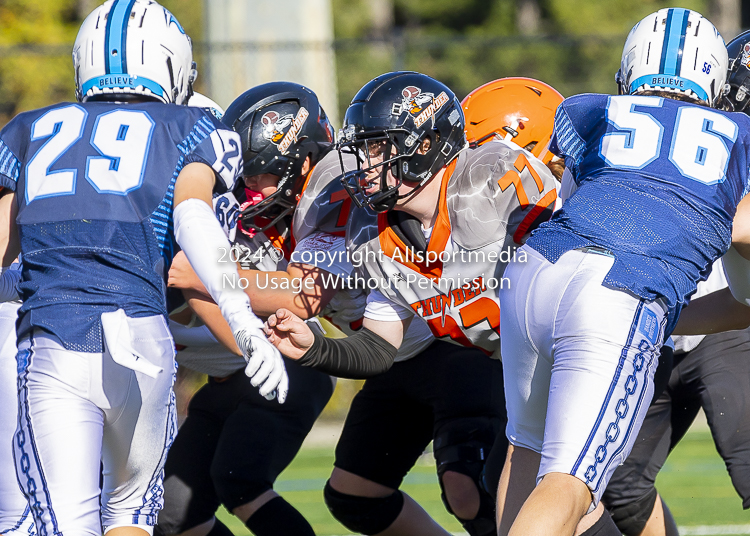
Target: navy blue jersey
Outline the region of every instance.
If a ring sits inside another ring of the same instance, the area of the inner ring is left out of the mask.
[[[131,317],[166,314],[165,294],[167,270],[174,252],[173,215],[173,191],[179,171],[189,163],[200,162],[212,167],[217,175],[217,192],[232,189],[241,166],[240,138],[202,109],[156,103],[124,104],[100,103],[60,104],[18,115],[0,133],[0,185],[15,191],[19,210],[17,220],[24,262],[20,293],[24,302],[19,314],[19,337],[37,326],[57,336],[69,350],[102,352],[100,314],[122,308]]]
[[[584,246],[598,246],[613,252],[615,263],[603,282],[607,286],[628,291],[647,300],[665,299],[670,311],[670,327],[675,322],[680,309],[695,290],[697,282],[706,278],[714,260],[726,252],[731,242],[731,227],[737,204],[748,191],[748,153],[750,149],[750,119],[743,114],[722,112],[687,102],[651,96],[613,96],[588,94],[567,98],[557,110],[551,150],[564,158],[578,186],[577,190],[548,223],[542,225],[527,242],[553,263],[566,251]]]

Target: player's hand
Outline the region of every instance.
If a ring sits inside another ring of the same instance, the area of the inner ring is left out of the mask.
[[[174,258],[168,276],[168,287],[172,287],[180,289],[193,289],[209,297],[209,293],[194,271],[184,252],[180,251]]]
[[[272,315],[267,319],[265,332],[272,344],[282,353],[289,358],[297,360],[301,358],[312,345],[314,341],[314,336],[312,331],[304,321],[290,311],[282,308]]]
[[[234,333],[235,339],[247,362],[245,373],[251,380],[252,385],[259,388],[260,394],[270,401],[277,396],[279,403],[284,403],[288,392],[289,382],[283,359],[280,353],[267,339],[262,329],[262,325],[258,319],[256,324],[245,329],[241,329]]]

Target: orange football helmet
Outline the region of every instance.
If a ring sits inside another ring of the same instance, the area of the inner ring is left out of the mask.
[[[554,156],[548,149],[553,130],[555,112],[564,97],[548,84],[529,78],[518,78],[503,78],[488,83],[472,91],[462,102],[466,123],[465,130],[468,141],[475,145],[479,145],[496,137],[509,140],[529,151],[546,164]]]

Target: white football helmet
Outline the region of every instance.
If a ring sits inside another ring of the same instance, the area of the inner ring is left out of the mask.
[[[623,51],[620,69],[615,77],[622,94],[632,94],[647,90],[655,90],[679,93],[705,103],[713,107],[724,89],[728,65],[728,58],[724,41],[714,25],[695,11],[679,8],[665,8],[646,17],[634,26],[627,38]]]
[[[225,112],[223,108],[210,98],[198,92],[193,92],[187,103],[188,106],[202,108],[208,111],[219,120],[221,120]]]
[[[92,98],[100,100],[116,100],[133,94],[155,98],[165,103],[185,104],[192,92],[192,84],[197,75],[193,61],[191,41],[179,23],[169,11],[153,0],[109,0],[92,12],[83,22],[75,42],[72,55],[76,74],[76,95],[80,103]]]

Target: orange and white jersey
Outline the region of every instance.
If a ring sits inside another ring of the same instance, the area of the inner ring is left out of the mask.
[[[513,144],[502,142],[492,142],[463,152],[447,167],[443,176],[436,222],[432,230],[424,230],[418,220],[401,211],[391,211],[379,215],[376,226],[358,220],[356,212],[348,227],[347,244],[354,264],[362,266],[365,279],[362,284],[378,290],[370,294],[364,317],[378,320],[398,320],[414,314],[427,321],[435,337],[463,345],[477,347],[488,354],[499,353],[500,323],[499,292],[511,283],[503,278],[505,267],[531,230],[550,216],[557,197],[557,181],[545,165],[526,151]]]
[[[306,185],[294,215],[293,234],[297,241],[295,249],[291,256],[291,262],[312,265],[328,272],[333,277],[324,279],[324,285],[334,285],[334,278],[342,278],[347,281],[351,280],[354,270],[347,252],[344,237],[347,223],[353,211],[360,212],[369,225],[375,225],[376,215],[355,207],[339,179],[342,173],[341,162],[348,169],[356,169],[356,158],[352,155],[343,154],[341,160],[335,151],[328,154],[317,164]],[[361,329],[367,297],[367,289],[351,286],[336,293],[320,315],[349,336]],[[433,340],[430,330],[423,322],[413,322],[407,333],[396,357],[397,362],[412,357],[428,346]]]

